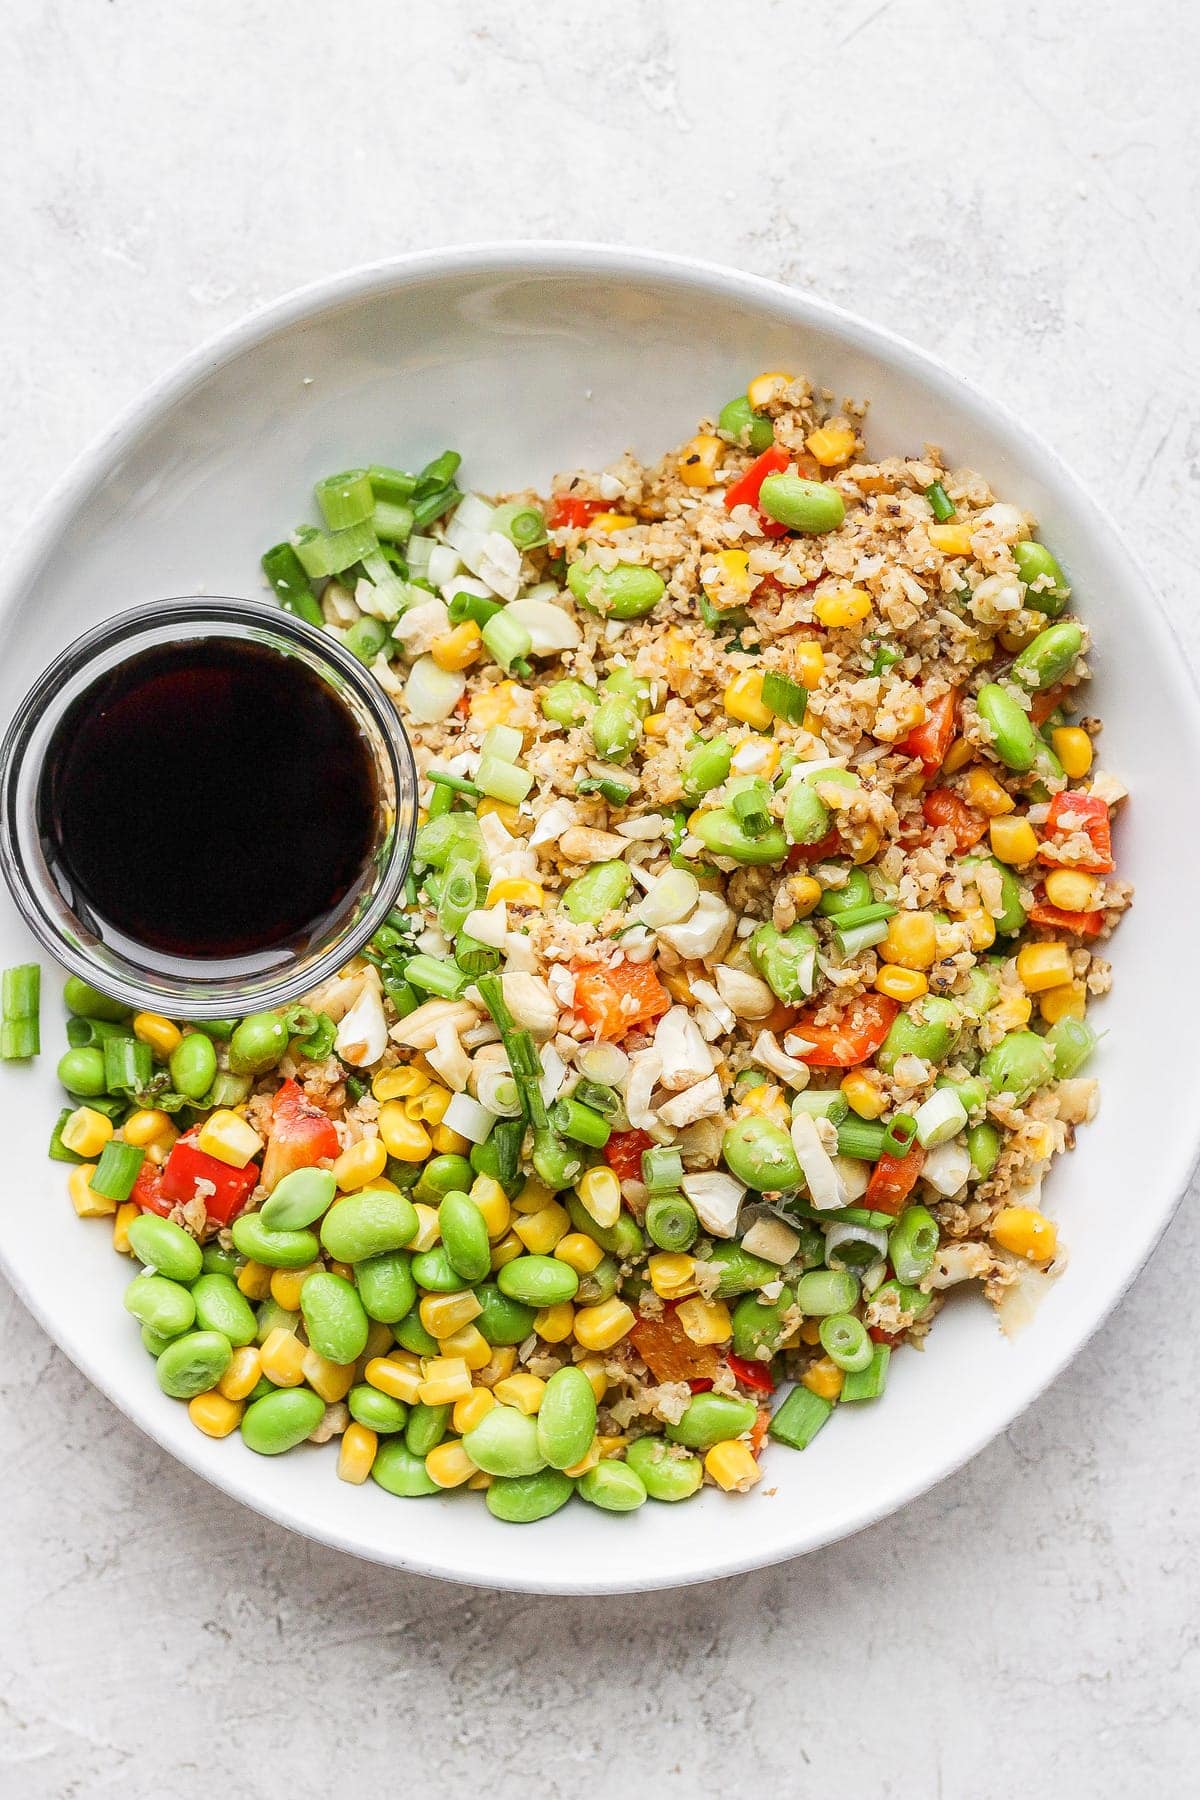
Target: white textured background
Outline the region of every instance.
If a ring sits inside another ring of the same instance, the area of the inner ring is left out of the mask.
[[[1194,654],[1200,447],[1197,312],[1200,20],[1192,1],[845,0],[831,7],[767,0],[558,1],[6,0],[0,37],[3,394],[0,398],[0,542],[70,459],[151,377],[252,306],[338,267],[436,243],[506,236],[597,237],[698,254],[804,284],[939,351],[1048,435],[1127,527]],[[409,1579],[291,1539],[181,1471],[91,1390],[0,1285],[0,1793],[10,1800],[403,1792],[516,1796],[764,1791],[969,1799],[1180,1794],[1193,1785],[1200,1640],[1200,1528],[1196,1514],[1196,1211],[1186,1206],[1126,1306],[1052,1393],[971,1466],[896,1519],[810,1559],[709,1588],[600,1602],[496,1596]]]

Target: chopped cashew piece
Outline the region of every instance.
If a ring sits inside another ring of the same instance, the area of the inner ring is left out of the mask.
[[[845,1190],[835,1163],[821,1141],[816,1122],[809,1114],[800,1111],[793,1120],[791,1131],[793,1147],[809,1188],[811,1204],[818,1210],[838,1208],[847,1205]]]
[[[794,1230],[777,1217],[768,1215],[757,1220],[743,1236],[741,1241],[745,1250],[750,1254],[782,1266],[794,1257],[800,1245],[800,1237]]]
[[[438,1030],[447,1024],[460,1033],[479,1022],[479,1013],[473,1005],[466,1001],[451,1001],[434,999],[423,1004],[393,1027],[390,1035],[395,1043],[422,1051],[432,1050],[436,1044]]]
[[[503,997],[516,1025],[532,1032],[535,1037],[548,1038],[556,1032],[558,1021],[558,1009],[546,981],[540,977],[523,971],[505,973],[501,978]]]
[[[338,1027],[334,1045],[335,1052],[344,1061],[356,1067],[367,1067],[380,1059],[388,1045],[388,1027],[380,992],[377,986],[366,982],[355,1002],[344,1015]]]
[[[780,1076],[793,1089],[800,1091],[807,1087],[810,1079],[810,1072],[806,1064],[785,1052],[774,1034],[765,1030],[760,1032],[755,1040],[751,1053],[752,1061]]]
[[[694,911],[681,923],[659,927],[657,935],[681,956],[690,959],[697,959],[711,954],[726,935],[734,930],[736,920],[732,911],[719,896],[702,890]]]
[[[679,1129],[704,1117],[715,1117],[723,1111],[723,1095],[719,1078],[714,1074],[689,1087],[658,1109],[659,1118],[674,1129]]]
[[[754,1020],[765,1018],[775,1009],[776,997],[766,982],[754,975],[726,964],[719,964],[713,972],[719,994],[739,1019]]]
[[[676,1004],[658,1020],[653,1043],[661,1061],[661,1084],[674,1092],[687,1088],[711,1075],[715,1066],[715,1060],[698,1027],[686,1007]]]
[[[682,1190],[693,1206],[704,1229],[714,1236],[728,1238],[734,1235],[742,1201],[747,1191],[744,1185],[732,1176],[721,1171],[685,1173],[681,1182]]]

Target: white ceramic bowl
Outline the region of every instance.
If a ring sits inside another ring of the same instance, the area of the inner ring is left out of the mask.
[[[1049,449],[934,361],[885,332],[784,287],[716,268],[614,249],[529,245],[432,253],[349,274],[296,295],[241,324],[157,386],[66,478],[44,512],[17,568],[6,570],[0,625],[0,719],[64,644],[106,612],[170,593],[260,594],[259,553],[305,515],[314,478],[368,460],[418,464],[450,444],[463,452],[469,481],[483,488],[543,483],[559,468],[597,467],[629,446],[654,459],[764,367],[805,371],[837,395],[869,399],[868,439],[877,453],[917,450],[930,440],[1037,515],[1095,635],[1095,709],[1104,715],[1103,759],[1135,792],[1118,833],[1121,873],[1137,881],[1140,899],[1115,941],[1116,989],[1097,1014],[1107,1034],[1095,1065],[1105,1087],[1100,1117],[1049,1180],[1048,1201],[1071,1251],[1069,1266],[1022,1337],[1006,1342],[981,1298],[947,1307],[924,1355],[899,1354],[884,1403],[841,1414],[805,1454],[771,1448],[767,1480],[746,1500],[710,1493],[677,1508],[649,1505],[633,1516],[609,1516],[577,1503],[528,1531],[497,1524],[474,1495],[399,1502],[373,1485],[351,1489],[335,1480],[332,1449],[261,1460],[234,1438],[216,1444],[193,1430],[183,1406],[162,1396],[121,1297],[130,1266],[112,1254],[105,1222],[76,1222],[45,1146],[60,1100],[52,1070],[62,1041],[55,977],[45,981],[42,1058],[34,1067],[3,1066],[4,1150],[0,1253],[6,1273],[47,1331],[111,1399],[175,1456],[231,1494],[295,1530],[371,1559],[457,1580],[538,1591],[599,1592],[665,1586],[733,1573],[810,1550],[878,1519],[952,1471],[1012,1421],[1098,1328],[1150,1252],[1185,1187],[1196,1149],[1197,1124],[1186,1107],[1162,1104],[1164,1070],[1176,1095],[1195,1092],[1200,1069],[1195,961],[1166,949],[1179,894],[1200,889],[1200,840],[1186,828],[1200,787],[1199,714],[1182,655],[1115,533]],[[6,896],[0,916],[0,960],[6,965],[35,953]]]

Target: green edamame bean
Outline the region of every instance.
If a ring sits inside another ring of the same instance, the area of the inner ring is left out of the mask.
[[[716,1298],[728,1298],[747,1293],[779,1278],[779,1267],[745,1251],[739,1242],[723,1241],[713,1245],[703,1260],[719,1265],[721,1273],[715,1293]]]
[[[740,1120],[725,1133],[722,1146],[722,1158],[736,1178],[758,1192],[787,1190],[801,1187],[803,1176],[789,1133],[765,1117],[751,1115]]]
[[[462,1278],[450,1263],[444,1245],[438,1244],[429,1250],[415,1254],[411,1260],[411,1272],[417,1287],[426,1292],[458,1292],[463,1286]]]
[[[450,1152],[432,1157],[425,1165],[413,1191],[413,1198],[425,1204],[438,1205],[442,1197],[452,1191],[467,1191],[472,1184],[475,1171],[472,1162],[465,1157]]]
[[[110,998],[77,976],[69,976],[65,982],[63,995],[68,1011],[75,1016],[112,1022],[121,1022],[130,1018],[132,1009]]]
[[[570,729],[582,723],[598,703],[596,692],[581,681],[569,678],[552,683],[544,690],[540,698],[540,707],[545,719]]]
[[[147,1211],[131,1222],[128,1232],[130,1246],[140,1261],[173,1281],[190,1283],[200,1275],[203,1267],[203,1254],[200,1246],[190,1234],[174,1223]]]
[[[732,1314],[732,1344],[735,1355],[749,1361],[761,1360],[757,1353],[764,1348],[773,1356],[788,1328],[784,1316],[795,1306],[795,1293],[785,1286],[776,1300],[768,1302],[755,1293],[746,1293],[738,1302]]]
[[[503,1347],[519,1344],[533,1332],[536,1307],[542,1306],[540,1301],[530,1305],[504,1291],[494,1281],[478,1285],[474,1290],[482,1310],[473,1322],[488,1343],[494,1347]]]
[[[488,1412],[477,1426],[462,1436],[463,1448],[477,1467],[492,1475],[513,1477],[533,1474],[546,1467],[546,1460],[539,1446],[536,1419],[506,1405],[497,1405]]]
[[[271,1231],[264,1226],[260,1213],[243,1214],[233,1221],[231,1233],[235,1247],[243,1256],[273,1268],[294,1269],[304,1267],[318,1259],[321,1247],[316,1233],[310,1230]]]
[[[217,1073],[217,1055],[211,1039],[200,1031],[185,1035],[169,1056],[168,1063],[171,1081],[175,1090],[193,1100],[200,1100],[209,1092]]]
[[[354,1265],[355,1282],[365,1311],[370,1319],[394,1326],[409,1314],[417,1301],[416,1284],[411,1271],[411,1259],[406,1251],[390,1251],[361,1261]]]
[[[343,1276],[322,1270],[309,1275],[301,1285],[300,1306],[310,1344],[317,1353],[333,1363],[344,1365],[355,1362],[365,1348],[369,1330],[368,1318],[354,1285]]]
[[[283,1015],[273,1012],[258,1012],[246,1016],[235,1028],[229,1041],[229,1062],[232,1073],[242,1075],[259,1075],[276,1066],[286,1051],[289,1039]]]
[[[871,1297],[875,1304],[890,1308],[894,1304],[898,1310],[920,1317],[932,1303],[932,1295],[924,1292],[918,1287],[904,1284],[894,1279],[881,1284]]]
[[[567,584],[574,597],[591,610],[619,620],[628,620],[644,617],[653,610],[665,592],[665,581],[655,570],[641,565],[620,563],[607,572],[578,560],[568,569]]]
[[[261,1377],[247,1397],[247,1404],[251,1404],[269,1394],[281,1391],[267,1377]]]
[[[320,1232],[321,1242],[334,1260],[354,1263],[384,1252],[405,1247],[418,1232],[418,1219],[412,1203],[406,1196],[383,1189],[365,1189],[338,1199],[325,1215]]]
[[[536,1442],[543,1462],[556,1469],[566,1469],[580,1461],[590,1448],[596,1431],[597,1403],[591,1384],[581,1369],[569,1365],[558,1370],[549,1378],[536,1419]]]
[[[411,1406],[405,1429],[405,1444],[412,1454],[423,1458],[444,1439],[449,1424],[452,1408],[449,1404],[429,1405],[422,1402]]]
[[[497,1273],[497,1284],[502,1294],[526,1306],[540,1309],[573,1299],[578,1291],[579,1277],[573,1268],[553,1257],[541,1255],[524,1255],[506,1264]]]
[[[647,716],[652,709],[654,685],[649,677],[639,675],[627,665],[617,667],[602,679],[601,688],[604,695],[620,697],[633,706],[641,719]]]
[[[148,1325],[142,1325],[140,1335],[144,1347],[151,1356],[156,1359],[171,1342],[176,1334],[158,1332]]]
[[[624,1512],[635,1510],[646,1502],[647,1490],[640,1476],[627,1462],[606,1459],[587,1470],[577,1483],[577,1491],[582,1499],[605,1511]]]
[[[247,1407],[241,1421],[241,1435],[248,1448],[260,1455],[277,1455],[294,1448],[310,1436],[324,1416],[325,1404],[316,1393],[304,1386],[277,1390],[251,1402]]]
[[[742,394],[727,402],[718,415],[718,430],[733,438],[735,443],[758,454],[765,452],[774,443],[774,426],[770,419],[754,411],[747,396]]]
[[[305,1229],[323,1216],[333,1202],[336,1194],[336,1183],[330,1171],[314,1168],[303,1168],[292,1171],[281,1179],[263,1204],[259,1216],[265,1229],[275,1232]]]
[[[999,1158],[1002,1142],[999,1129],[989,1121],[985,1120],[972,1127],[968,1132],[966,1142],[971,1162],[972,1173],[980,1183],[989,1179]]]
[[[491,1249],[486,1222],[479,1208],[465,1192],[452,1192],[443,1197],[438,1210],[438,1218],[443,1247],[450,1265],[467,1285],[484,1279],[491,1267]]]
[[[607,1252],[623,1262],[628,1262],[641,1254],[646,1246],[642,1230],[630,1213],[622,1211],[612,1227],[601,1227],[592,1218],[573,1189],[563,1198],[574,1229],[591,1237]]]
[[[1017,1031],[1009,1034],[982,1057],[979,1072],[987,1082],[992,1095],[1011,1094],[1016,1105],[1020,1106],[1038,1089],[1054,1078],[1054,1061],[1053,1048],[1045,1039],[1030,1031]]]
[[[960,1080],[953,1080],[948,1077],[940,1076],[935,1080],[935,1088],[954,1092],[968,1115],[979,1111],[986,1105],[987,1095],[987,1086],[979,1077],[970,1077]]]
[[[241,1265],[241,1258],[233,1251],[223,1249],[219,1244],[214,1242],[204,1246],[202,1253],[202,1273],[224,1274],[235,1280]]]
[[[177,1338],[164,1349],[157,1360],[156,1370],[160,1386],[169,1397],[189,1399],[214,1387],[224,1374],[232,1358],[232,1347],[228,1339],[218,1332],[205,1330],[189,1332]]]
[[[395,1325],[394,1334],[398,1345],[416,1355],[433,1357],[442,1354],[437,1342],[421,1323],[418,1312],[415,1308]]]
[[[1010,671],[1013,678],[1029,689],[1043,690],[1053,686],[1068,672],[1083,650],[1083,630],[1078,624],[1066,620],[1046,629],[1025,646],[1013,663]]]
[[[796,780],[789,791],[784,814],[784,828],[790,842],[800,845],[819,843],[830,831],[832,824],[832,815],[809,781]]]
[[[219,1332],[236,1348],[253,1344],[257,1335],[258,1324],[253,1307],[228,1275],[214,1272],[203,1274],[194,1282],[191,1292],[195,1308],[196,1323],[201,1329]]]
[[[703,1483],[703,1466],[699,1458],[667,1444],[659,1437],[647,1436],[636,1440],[627,1447],[625,1463],[640,1479],[649,1498],[662,1503],[675,1503],[691,1497]]]
[[[81,1098],[94,1098],[102,1096],[106,1091],[104,1054],[99,1048],[85,1047],[77,1049],[68,1049],[59,1060],[56,1071],[58,1080],[68,1092]]]
[[[136,1276],[125,1290],[123,1301],[126,1310],[157,1335],[169,1340],[190,1329],[195,1319],[195,1303],[188,1289],[172,1279],[155,1274]]]
[[[1013,555],[1019,577],[1025,588],[1024,603],[1028,608],[1039,611],[1051,617],[1057,617],[1063,611],[1070,593],[1070,589],[1060,565],[1047,548],[1037,541],[1022,541],[1013,546]]]
[[[758,837],[752,836],[732,812],[721,807],[700,814],[690,827],[710,852],[752,866],[780,864],[787,855],[788,845],[782,827],[773,824]]]
[[[818,534],[837,529],[845,518],[845,506],[841,494],[830,484],[814,481],[789,473],[775,473],[767,476],[760,489],[759,509],[768,516],[796,531],[808,534]]]
[[[633,878],[628,865],[622,860],[594,863],[585,873],[571,882],[563,892],[560,903],[562,909],[574,923],[598,923],[606,914],[619,908],[629,893]]]
[[[681,780],[684,793],[693,800],[723,784],[730,772],[734,747],[727,737],[719,736],[693,744],[685,754],[681,769]]]
[[[957,1040],[960,1029],[958,1010],[953,1001],[937,996],[927,995],[896,1017],[877,1056],[878,1066],[889,1075],[902,1055],[913,1055],[933,1064],[944,1062]]]
[[[386,1491],[398,1497],[408,1498],[429,1496],[441,1491],[425,1470],[423,1458],[413,1455],[401,1437],[392,1436],[379,1445],[371,1470],[371,1478]]]
[[[624,699],[614,697],[600,703],[595,709],[589,722],[594,746],[597,754],[605,760],[619,763],[627,760],[642,736],[642,723],[635,709]]]
[[[822,916],[835,918],[843,912],[852,911],[873,902],[874,896],[869,877],[864,869],[856,867],[846,867],[845,882],[841,886],[826,888],[817,907]]]
[[[1009,936],[1019,931],[1025,924],[1027,915],[1020,896],[1020,883],[1013,870],[995,858],[965,858],[960,863],[960,869],[967,871],[983,863],[989,864],[999,875],[1001,911],[994,921],[998,935]]]
[[[526,1524],[536,1522],[558,1511],[570,1498],[575,1486],[570,1478],[556,1470],[546,1469],[536,1474],[515,1478],[498,1478],[488,1487],[485,1497],[488,1510],[499,1520],[510,1523]]]
[[[756,969],[779,999],[791,1004],[811,996],[816,985],[818,941],[814,927],[801,920],[782,933],[767,921],[756,929],[749,943],[750,957]]]
[[[751,1429],[757,1419],[757,1407],[752,1402],[711,1392],[694,1395],[678,1422],[665,1428],[667,1440],[704,1452],[717,1443],[735,1437]]]
[[[1003,764],[1018,773],[1024,773],[1033,768],[1038,755],[1039,741],[1030,717],[1007,690],[996,683],[988,683],[981,688],[976,701],[978,715],[985,727],[993,750]]]
[[[261,1346],[274,1330],[282,1330],[297,1334],[301,1323],[301,1317],[298,1311],[289,1310],[281,1306],[269,1296],[257,1306],[256,1313],[256,1325],[255,1342]]]
[[[619,1266],[614,1257],[606,1254],[592,1270],[580,1275],[578,1288],[575,1298],[578,1305],[596,1305],[608,1299],[616,1292],[620,1276]]]
[[[352,1387],[347,1396],[348,1410],[354,1420],[381,1435],[403,1432],[408,1416],[408,1407],[402,1402],[364,1382]]]

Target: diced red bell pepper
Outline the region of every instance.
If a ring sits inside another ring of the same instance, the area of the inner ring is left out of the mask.
[[[750,1448],[756,1457],[760,1454],[765,1443],[770,1422],[771,1414],[768,1408],[759,1408],[755,1422],[749,1433]]]
[[[1110,873],[1116,868],[1112,853],[1110,813],[1107,803],[1098,796],[1080,791],[1064,790],[1054,795],[1050,802],[1043,839],[1038,854],[1041,861],[1095,874]],[[1084,860],[1066,860],[1061,853],[1061,844],[1069,838],[1084,834],[1091,844],[1092,854]]]
[[[840,844],[840,834],[835,826],[823,838],[810,845],[792,845],[788,853],[787,864],[788,868],[795,868],[811,862],[826,860],[837,855]]]
[[[890,1332],[879,1326],[872,1326],[867,1329],[871,1340],[877,1344],[895,1346],[901,1339],[904,1333]]]
[[[951,789],[937,788],[926,794],[922,804],[923,815],[928,824],[935,829],[948,829],[953,833],[957,853],[964,854],[974,847],[987,834],[988,824],[987,818],[966,805]]]
[[[1065,685],[1058,685],[1032,696],[1029,715],[1032,723],[1039,729],[1058,707],[1069,690]]]
[[[648,1133],[638,1128],[612,1133],[603,1149],[604,1159],[620,1180],[641,1180],[642,1156],[644,1151],[654,1147],[654,1141]]]
[[[336,1129],[326,1113],[309,1098],[294,1080],[288,1079],[274,1096],[271,1130],[264,1159],[262,1175],[263,1184],[270,1192],[288,1174],[299,1168],[312,1167],[322,1162],[335,1160],[341,1151]]]
[[[775,1384],[768,1365],[755,1359],[745,1359],[731,1353],[726,1356],[727,1364],[740,1384],[756,1392],[769,1394],[775,1391]]]
[[[1104,928],[1104,915],[1102,911],[1074,911],[1058,907],[1040,898],[1029,910],[1028,918],[1032,923],[1065,931],[1072,934],[1086,937],[1098,935]]]
[[[175,1203],[164,1196],[162,1183],[163,1169],[147,1158],[142,1164],[135,1179],[130,1197],[140,1209],[168,1217]]]
[[[711,1378],[690,1379],[687,1384],[691,1393],[696,1394],[711,1391],[715,1383]]]
[[[773,444],[750,464],[741,476],[727,488],[725,495],[725,506],[730,512],[740,505],[749,505],[757,509],[762,485],[765,479],[772,473],[780,473],[788,468],[790,459],[788,451],[781,445]]]
[[[552,496],[548,524],[552,529],[573,528],[585,528],[596,514],[607,509],[608,503],[602,499],[593,499],[569,493],[558,493]]]
[[[195,1143],[199,1128],[194,1127],[176,1141],[162,1170],[162,1194],[170,1204],[185,1204],[198,1198],[197,1183],[210,1184],[203,1195],[207,1217],[219,1225],[228,1225],[244,1207],[259,1180],[259,1166],[251,1162],[241,1169],[236,1169],[199,1149]]]
[[[920,761],[927,778],[936,774],[942,766],[956,732],[960,697],[960,689],[951,689],[945,694],[927,702],[927,717],[895,746],[899,751]]]
[[[801,1015],[793,1026],[797,1035],[815,1046],[799,1054],[799,1059],[812,1067],[850,1068],[868,1060],[883,1044],[899,1009],[897,1002],[883,995],[867,993],[852,1000],[838,1024],[833,1026],[817,1026],[810,1023]]]
[[[690,1385],[704,1381],[710,1387],[719,1366],[719,1356],[715,1346],[694,1344],[676,1317],[675,1305],[669,1304],[658,1314],[639,1315],[628,1335],[633,1346],[658,1382],[687,1381]],[[693,1391],[702,1391],[693,1385]]]
[[[863,1205],[866,1209],[897,1215],[915,1185],[925,1158],[925,1150],[915,1143],[903,1157],[897,1157],[885,1151],[875,1166],[863,1200]]]

